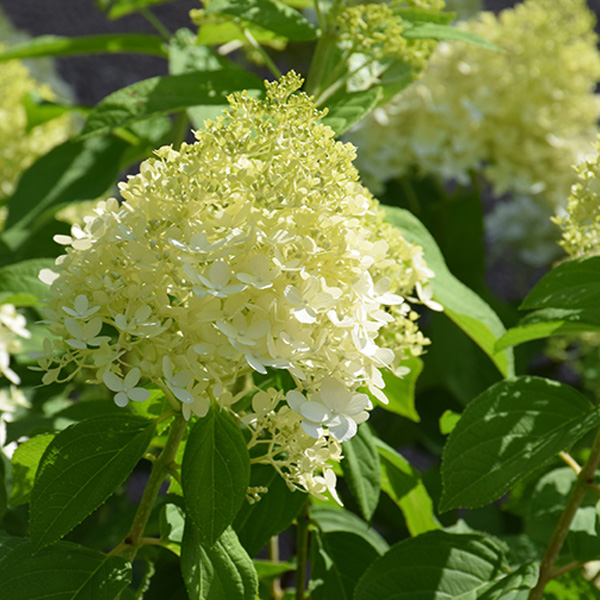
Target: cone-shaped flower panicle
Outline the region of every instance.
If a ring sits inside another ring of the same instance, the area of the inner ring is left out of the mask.
[[[430,300],[428,282],[433,274],[424,265],[422,249],[407,242],[400,232],[385,222],[377,202],[359,182],[352,146],[335,141],[331,129],[319,123],[322,114],[307,95],[296,92],[303,82],[292,72],[277,82],[267,83],[266,100],[257,100],[242,92],[229,97],[230,109],[196,133],[196,143],[158,149],[120,189],[125,202],[105,201],[77,227],[52,273],[45,271],[40,278],[51,284],[47,318],[56,337],[53,350],[38,359],[52,381],[68,379],[76,366],[85,367],[113,391],[118,405],[141,400],[146,387],[156,384],[182,404],[185,416],[206,414],[210,401],[229,407],[239,399],[240,378],[278,368],[288,371],[304,404],[290,408],[280,391],[261,392],[244,418],[253,432],[250,446],[267,437],[287,453],[267,452],[264,460],[278,465],[290,485],[320,494],[331,486],[331,476],[322,471],[328,458],[340,459],[339,441],[349,440],[372,406],[360,387],[385,400],[381,368],[398,370],[406,356],[419,354],[427,341],[419,331],[408,298]]]

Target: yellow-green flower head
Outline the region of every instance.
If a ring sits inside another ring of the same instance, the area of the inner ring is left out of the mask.
[[[35,81],[21,61],[13,60],[1,63],[0,72],[0,199],[12,194],[20,174],[40,156],[67,139],[74,129],[71,119],[67,114],[27,130],[27,117],[24,102],[30,92],[39,94],[50,101],[54,97],[50,88]]]
[[[470,170],[482,171],[498,193],[542,194],[550,202],[558,205],[567,195],[574,178],[570,166],[594,138],[600,105],[594,90],[600,78],[600,54],[596,48],[595,19],[584,0],[528,0],[499,14],[482,13],[476,18],[460,25],[502,48],[503,52],[495,52],[478,46],[456,42],[440,44],[428,63],[422,78],[362,123],[350,139],[359,147],[359,169],[372,180],[383,181],[401,175],[414,168],[443,177],[466,181]]]
[[[569,199],[566,214],[554,220],[562,227],[563,235],[561,245],[570,256],[574,258],[600,254],[600,137],[595,144],[595,152],[591,153],[579,164],[574,168],[577,175],[577,182],[573,185]]]
[[[416,1],[410,2],[397,2],[389,4],[373,2],[369,3],[362,3],[342,8],[336,16],[336,23],[340,40],[349,51],[364,54],[376,59],[391,58],[405,61],[416,69],[422,69],[437,43],[427,40],[408,40],[402,37],[403,27],[403,19],[393,11],[399,5],[410,5],[420,8],[440,10],[444,7],[443,2]]]
[[[149,397],[144,384],[156,384],[183,403],[184,413],[205,414],[210,401],[229,406],[235,399],[235,382],[247,374],[275,369],[289,370],[297,387],[284,422],[295,421],[311,444],[318,438],[349,439],[372,405],[357,389],[363,386],[385,401],[381,369],[397,369],[407,353],[418,354],[426,341],[417,329],[408,302],[414,293],[430,305],[429,271],[423,261],[421,249],[406,242],[399,232],[382,222],[382,214],[371,194],[358,181],[353,146],[334,141],[332,129],[317,122],[323,115],[305,93],[295,93],[303,81],[293,72],[278,82],[268,83],[266,100],[256,100],[244,92],[229,97],[230,110],[195,133],[197,142],[180,148],[163,147],[140,166],[140,173],[120,185],[123,205],[112,198],[101,204],[82,226],[74,225],[70,239],[59,235],[56,240],[67,245],[67,253],[58,259],[53,272],[43,272],[42,279],[51,283],[48,318],[57,342],[48,342],[39,366],[46,370],[44,382],[61,380],[86,367],[111,389],[119,406]],[[323,386],[336,392],[324,396]]]

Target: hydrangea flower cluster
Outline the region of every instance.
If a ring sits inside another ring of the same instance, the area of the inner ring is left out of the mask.
[[[498,193],[541,194],[545,200],[555,206],[564,200],[574,180],[570,167],[595,136],[600,104],[594,90],[600,78],[600,55],[594,30],[595,19],[584,0],[527,0],[512,9],[503,10],[498,16],[485,12],[459,26],[499,46],[504,51],[496,52],[478,46],[456,42],[439,44],[427,65],[422,78],[362,122],[349,138],[360,148],[357,164],[369,181],[380,182],[402,175],[415,168],[423,172],[467,182],[471,170],[482,172]]]
[[[28,131],[27,118],[24,102],[29,93],[35,93],[50,101],[55,97],[48,86],[39,83],[30,76],[29,72],[22,62],[15,59],[1,63],[0,76],[0,198],[10,196],[13,192],[19,175],[39,157],[67,139],[73,131],[73,123],[70,116],[64,115],[37,126]]]
[[[393,58],[407,62],[413,69],[418,70],[423,68],[436,45],[436,41],[426,40],[410,40],[403,37],[403,20],[393,9],[408,4],[404,2],[392,2],[391,4],[377,3],[362,3],[357,5],[343,7],[336,15],[336,24],[340,41],[350,53],[361,53],[377,60],[385,58]],[[444,7],[443,1],[417,1],[407,3],[413,6],[423,9],[440,10]]]
[[[433,274],[425,265],[421,249],[407,242],[399,231],[383,221],[383,213],[369,191],[358,182],[353,146],[334,141],[332,130],[318,122],[323,115],[305,93],[296,93],[303,81],[293,72],[278,82],[267,83],[266,100],[251,99],[245,92],[229,97],[230,110],[195,133],[197,141],[178,150],[164,146],[140,166],[140,172],[119,185],[124,203],[111,199],[100,204],[82,226],[73,225],[71,237],[56,237],[68,250],[41,278],[51,284],[47,318],[56,341],[47,340],[40,362],[44,383],[68,379],[84,369],[114,392],[118,406],[147,399],[149,385],[159,386],[185,413],[204,416],[211,402],[230,407],[240,398],[239,384],[254,372],[264,374],[273,369],[288,370],[296,386],[284,397],[282,390],[257,393],[245,421],[255,433],[251,444],[266,444],[269,448],[259,460],[277,465],[290,484],[318,494],[331,486],[333,472],[324,467],[328,459],[340,459],[339,443],[351,438],[373,404],[360,387],[385,402],[381,369],[402,370],[401,361],[408,355],[418,355],[427,341],[419,331],[408,300],[420,300],[434,307],[428,282]]]
[[[573,185],[565,214],[554,220],[563,230],[561,245],[572,258],[596,255],[600,253],[600,137],[595,144],[595,152],[591,153],[575,167],[577,182]]]

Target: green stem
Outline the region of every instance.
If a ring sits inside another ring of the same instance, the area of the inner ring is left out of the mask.
[[[542,600],[544,588],[553,576],[553,566],[558,556],[566,538],[572,521],[590,485],[593,481],[596,470],[600,461],[600,429],[597,433],[588,459],[582,468],[562,514],[556,527],[541,564],[538,582],[535,588],[530,592],[529,600]]]
[[[270,537],[269,544],[269,558],[271,562],[276,563],[280,562],[279,541],[279,537],[277,535]],[[281,585],[281,579],[278,577],[274,577],[271,582],[271,600],[282,600],[283,596],[283,591]]]
[[[260,55],[271,72],[277,79],[281,79],[282,73],[263,47],[259,44],[252,34],[246,28],[242,28],[244,36],[251,45]]]
[[[164,448],[162,452],[153,464],[152,470],[144,491],[130,530],[125,540],[127,547],[122,554],[126,558],[131,561],[135,558],[138,548],[142,544],[143,534],[162,484],[175,457],[178,448],[187,427],[187,421],[179,415],[172,425]]]
[[[323,29],[316,45],[311,62],[305,85],[305,90],[307,94],[316,96],[319,92],[324,81],[328,63],[328,57],[331,49],[335,42],[335,36]]]
[[[305,600],[305,586],[307,569],[308,553],[308,546],[309,516],[308,511],[309,503],[307,499],[297,519],[297,527],[296,556],[297,563],[296,576],[296,591],[295,600]]]
[[[137,10],[157,31],[162,38],[166,41],[170,41],[172,34],[163,24],[147,7],[142,7]]]
[[[186,110],[182,110],[176,114],[175,120],[173,124],[170,136],[174,148],[178,149],[185,140],[189,127],[189,119]]]
[[[337,74],[335,81],[319,95],[316,101],[317,106],[321,106],[343,86],[347,81],[361,70],[367,67],[375,61],[375,59],[371,58],[352,70],[347,72],[341,77],[337,78]],[[339,66],[335,73],[340,72]]]

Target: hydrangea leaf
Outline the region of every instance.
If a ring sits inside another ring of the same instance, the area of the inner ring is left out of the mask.
[[[36,436],[24,442],[18,446],[13,455],[11,463],[12,467],[12,488],[9,500],[10,506],[16,506],[28,502],[31,490],[32,490],[36,473],[41,459],[47,447],[55,436],[55,434],[46,434]]]
[[[531,589],[536,583],[537,575],[534,569],[527,566],[523,571],[511,574],[502,549],[489,536],[456,534],[439,531],[432,531],[396,544],[383,556],[375,561],[368,569],[357,585],[353,600],[392,600],[398,597],[398,589],[408,598],[426,597],[432,600],[443,600],[449,598],[468,598],[474,600],[495,600],[499,598],[522,599],[512,592]],[[500,589],[506,596],[496,595]]]
[[[252,561],[240,543],[235,533],[231,527],[224,530],[215,543],[210,546],[205,545],[192,520],[188,518],[186,522],[182,546],[181,567],[183,576],[190,598],[201,600],[255,600],[258,593],[258,577]]]
[[[288,562],[273,562],[262,560],[253,560],[253,563],[258,576],[259,581],[270,580],[275,577],[279,577],[287,572],[295,570],[295,564]]]
[[[550,580],[544,588],[544,596],[550,600],[577,600],[585,598],[587,600],[600,600],[600,591],[593,582],[585,579],[581,570],[570,572]]]
[[[448,408],[441,416],[439,420],[439,427],[441,435],[447,435],[451,433],[460,419],[461,414],[453,411]]]
[[[376,437],[371,431],[367,424],[361,424],[358,429],[358,433],[353,438],[342,445],[344,457],[341,464],[345,479],[357,503],[364,518],[370,522],[379,502],[381,477],[380,462],[376,444]]]
[[[31,91],[27,96],[23,98],[22,102],[26,112],[27,121],[26,132],[31,133],[33,129],[61,116],[72,111],[81,110],[76,107],[65,104],[50,102],[45,99],[39,94]]]
[[[559,265],[544,276],[527,296],[521,305],[520,309],[542,309],[546,308],[563,309],[596,309],[600,304],[600,256],[576,259]]]
[[[175,0],[95,0],[98,7],[105,11],[108,18],[112,20],[115,20],[145,8],[174,1]]]
[[[52,268],[54,261],[53,259],[33,259],[5,266],[0,269],[0,302],[15,304],[19,306],[35,306],[39,300],[45,299],[48,294],[48,286],[39,280],[38,276],[40,271],[45,268]]]
[[[283,479],[272,466],[256,464],[252,466],[250,478],[250,487],[264,487],[269,490],[261,495],[261,499],[253,504],[243,503],[233,522],[233,526],[242,544],[251,557],[256,555],[271,537],[278,534],[290,526],[293,520],[300,511],[307,498],[306,494],[299,491],[291,491]]]
[[[327,115],[322,119],[323,123],[331,127],[335,132],[337,136],[340,136],[357,123],[366,115],[377,106],[383,94],[383,89],[380,85],[367,90],[349,93],[343,90],[338,92],[329,99],[326,104],[328,111]]]
[[[473,339],[492,360],[498,369],[505,377],[514,375],[514,357],[510,348],[497,353],[495,347],[497,339],[503,335],[506,330],[500,319],[490,306],[474,292],[453,276],[447,266],[436,242],[419,220],[407,210],[394,207],[386,207],[388,221],[401,230],[409,241],[420,245],[423,249],[425,260],[428,266],[435,274],[432,284],[434,292],[433,298],[443,306],[445,314],[469,336]]]
[[[30,530],[34,547],[36,551],[60,539],[103,503],[123,482],[144,454],[154,434],[154,423],[143,418],[122,414],[113,416],[101,416],[78,423],[58,433],[46,449],[40,463],[31,494],[30,517]]]
[[[407,39],[426,39],[452,41],[459,41],[484,47],[491,50],[500,51],[498,47],[473,32],[463,30],[453,27],[437,23],[426,22],[420,23],[415,22],[410,24],[406,23],[402,35]]]
[[[526,534],[532,542],[544,547],[548,545],[554,529],[567,503],[570,494],[578,477],[570,467],[564,466],[552,470],[542,476],[528,493],[528,500],[524,523]],[[571,559],[582,563],[600,558],[600,521],[599,517],[600,501],[595,495],[588,495],[578,508],[569,527],[569,531],[563,548],[565,556],[570,556]]]
[[[389,401],[386,405],[374,396],[370,396],[374,404],[387,411],[404,417],[418,423],[421,419],[415,407],[415,392],[417,380],[423,369],[423,361],[418,357],[412,357],[402,361],[402,366],[408,368],[409,372],[401,377],[397,377],[392,373],[386,370],[383,374],[383,378],[385,383],[385,394]]]
[[[8,214],[2,239],[13,250],[18,248],[29,239],[31,226],[45,213],[61,204],[75,201],[94,200],[102,195],[114,182],[121,168],[120,159],[128,147],[128,143],[114,137],[106,137],[102,136],[87,140],[69,140],[58,146],[32,164],[22,175],[14,193],[8,200]]]
[[[30,539],[4,536],[0,538],[0,597],[12,600],[43,600],[51,597],[57,600],[107,600],[117,598],[121,591],[131,582],[131,564],[119,556],[108,556],[100,552],[68,542],[60,542],[50,548],[39,551],[34,556],[35,546]]]
[[[233,80],[239,73],[243,78],[246,74],[239,66],[226,58],[219,55],[211,48],[205,45],[199,45],[196,41],[196,36],[188,29],[179,29],[171,40],[169,46],[169,75],[198,72],[213,72],[227,69]],[[194,128],[199,129],[203,128],[205,120],[217,118],[225,108],[224,104],[194,106],[187,109],[188,116]],[[204,32],[204,26],[199,29]]]
[[[407,460],[384,442],[378,439],[376,443],[377,450],[380,456],[381,472],[381,489],[396,503],[403,513],[407,527],[411,535],[415,536],[428,531],[439,529],[440,525],[434,513],[433,503],[427,491],[417,470],[413,468]]]
[[[176,504],[168,503],[163,506],[160,515],[160,528],[161,538],[180,544],[182,543],[185,523],[185,510]]]
[[[258,95],[263,86],[259,78],[251,73],[225,69],[220,71],[186,73],[146,79],[116,91],[99,102],[90,113],[82,131],[82,136],[99,135],[144,119],[154,116],[167,114],[191,107],[203,105],[210,106],[221,105],[225,108],[227,104],[226,97],[234,91],[245,90]]]
[[[196,526],[199,537],[208,547],[212,546],[231,523],[242,506],[250,480],[250,461],[245,439],[233,416],[228,412],[213,406],[206,416],[198,420],[190,432],[182,462],[182,485],[187,512]]]
[[[600,311],[596,310],[576,309],[572,310],[564,309],[542,309],[533,312],[522,319],[517,326],[509,329],[504,335],[500,337],[496,345],[498,351],[530,341],[553,336],[566,335],[571,335],[586,332],[600,331]]]
[[[382,554],[362,536],[346,531],[323,533],[317,530],[314,535],[311,579],[313,583],[311,594],[311,600],[352,600],[354,589],[358,581],[371,563]]]
[[[325,506],[310,506],[310,518],[324,535],[334,532],[348,532],[361,537],[381,555],[387,551],[389,546],[382,536],[354,513],[338,507],[332,508]]]
[[[442,472],[443,492],[440,507],[442,511],[457,507],[472,508],[482,506],[496,500],[518,481],[553,458],[557,453],[568,448],[589,430],[600,423],[600,409],[594,407],[586,397],[569,386],[538,377],[525,376],[502,381],[489,388],[467,406],[460,420],[450,435],[443,452]]]
[[[206,14],[227,14],[244,20],[264,28],[293,41],[311,41],[317,38],[317,30],[303,15],[293,8],[277,0],[212,0],[205,10]]]
[[[0,61],[54,56],[66,56],[109,53],[128,53],[147,54],[166,58],[167,54],[163,42],[160,37],[148,34],[108,34],[70,37],[50,35],[39,36],[25,42],[13,45],[0,51]]]
[[[430,10],[414,8],[400,8],[394,10],[394,14],[401,17],[403,20],[416,23],[435,23],[445,25],[449,25],[455,19],[456,14],[452,12],[442,12],[434,10]]]

